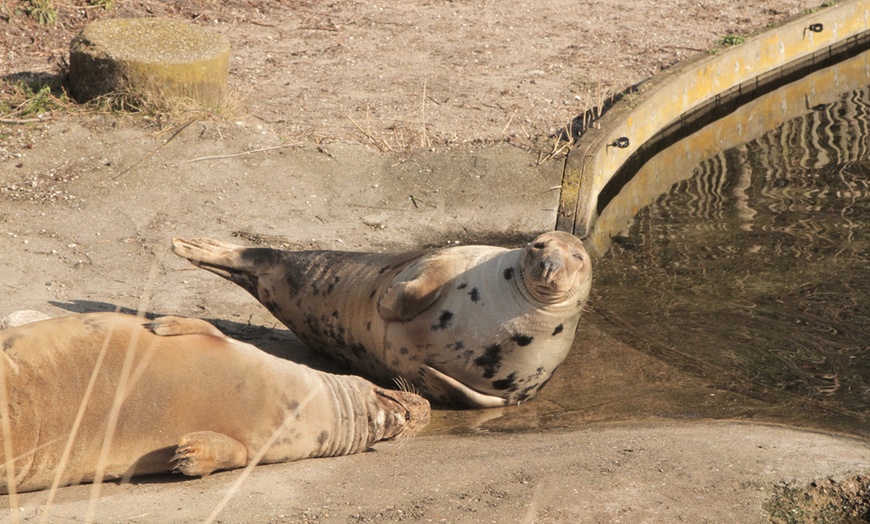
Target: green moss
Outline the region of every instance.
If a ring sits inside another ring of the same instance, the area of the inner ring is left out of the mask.
[[[28,0],[23,6],[24,12],[39,23],[45,25],[54,25],[57,19],[57,11],[52,0]]]
[[[727,46],[731,46],[743,44],[745,42],[745,38],[741,36],[732,34],[728,34],[718,41],[722,45]]]
[[[764,509],[768,512],[770,522],[777,524],[854,524],[870,522],[870,478],[859,475],[839,482],[829,479],[814,482],[805,488],[799,488],[787,483],[781,483],[775,486],[773,496],[764,503]]]

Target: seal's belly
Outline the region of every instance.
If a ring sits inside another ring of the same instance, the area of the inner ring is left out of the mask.
[[[487,302],[485,290],[478,290],[474,293],[470,290],[465,294],[455,293],[439,301],[425,312],[409,322],[393,323],[387,327],[387,338],[390,343],[385,352],[386,363],[413,383],[421,363],[430,366],[481,393],[506,398],[510,404],[532,396],[541,387],[564,359],[572,344],[580,312],[569,316],[551,313],[507,300]],[[420,357],[420,362],[409,361],[408,355]],[[471,300],[472,293],[478,300]]]

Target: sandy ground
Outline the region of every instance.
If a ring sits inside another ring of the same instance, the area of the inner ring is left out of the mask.
[[[626,522],[759,523],[767,521],[762,505],[772,486],[784,479],[801,478],[812,470],[840,476],[857,468],[870,468],[870,447],[864,443],[761,425],[681,422],[645,425],[596,426],[568,432],[479,435],[449,438],[423,436],[401,447],[383,446],[374,452],[334,459],[316,459],[289,465],[261,466],[241,487],[220,514],[220,522],[472,522],[491,523],[518,522]],[[201,522],[224,499],[238,475],[237,471],[186,482],[162,479],[133,485],[106,485],[98,509],[101,522]],[[59,522],[84,514],[90,495],[88,485],[62,490],[56,510]],[[38,519],[45,494],[30,494],[23,514],[29,521]]]
[[[0,126],[0,313],[29,307],[54,315],[118,307],[207,318],[229,333],[276,353],[329,370],[333,366],[307,351],[242,290],[187,265],[167,251],[171,236],[202,236],[287,247],[381,250],[480,242],[514,246],[554,225],[562,167],[558,158],[541,162],[553,149],[551,134],[593,104],[685,57],[706,50],[727,33],[748,33],[816,4],[789,0],[752,3],[709,1],[572,2],[553,0],[534,3],[413,1],[390,7],[364,2],[119,2],[112,10],[61,6],[58,26],[46,30],[0,9],[0,74],[52,71],[51,57],[61,58],[78,26],[95,17],[138,14],[173,16],[213,28],[229,37],[233,48],[231,78],[236,106],[219,115],[195,114],[172,120],[81,111],[55,112],[45,122]],[[220,501],[240,477],[239,471],[181,483],[176,478],[105,487],[96,512],[98,522],[197,522],[220,508],[222,522],[723,522],[765,522],[763,503],[778,482],[808,483],[812,479],[866,472],[870,466],[870,447],[865,441],[784,427],[705,420],[747,414],[710,405],[707,386],[605,336],[589,313],[570,358],[580,375],[561,372],[535,402],[547,413],[518,409],[491,413],[437,412],[431,429],[403,447],[386,446],[355,456],[257,468],[223,508]],[[54,514],[57,522],[78,521],[89,498],[89,486],[62,489]],[[589,408],[560,425],[559,397],[583,394]],[[20,516],[30,523],[44,514],[44,493],[22,496]]]

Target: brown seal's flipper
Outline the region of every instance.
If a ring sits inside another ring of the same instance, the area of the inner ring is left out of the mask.
[[[188,260],[195,265],[212,272],[239,285],[258,298],[258,281],[260,277],[266,274],[275,267],[275,257],[278,251],[267,248],[248,248],[218,241],[209,239],[191,239],[173,238],[172,243],[172,251],[177,255]]]
[[[171,336],[201,334],[224,338],[226,337],[221,331],[210,323],[200,319],[172,316],[163,316],[143,325],[157,336]]]
[[[508,404],[505,398],[487,395],[474,390],[445,374],[427,365],[423,365],[420,369],[420,379],[426,394],[430,398],[437,399],[446,404],[455,405],[461,405],[471,408],[479,408],[502,407]]]
[[[217,470],[224,470],[240,468],[247,465],[248,455],[247,448],[240,442],[224,434],[210,431],[200,431],[187,434],[181,438],[175,454],[172,460],[175,464],[172,472],[177,472],[190,476],[206,476]]]

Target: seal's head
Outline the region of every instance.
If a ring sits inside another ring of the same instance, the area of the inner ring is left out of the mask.
[[[386,389],[375,387],[374,392],[381,410],[376,417],[380,419],[383,413],[383,420],[376,421],[382,426],[383,435],[380,440],[403,440],[413,437],[430,422],[430,404],[424,397],[412,392]]]
[[[519,264],[522,283],[533,298],[541,303],[550,305],[563,303],[575,298],[578,306],[582,306],[587,299],[591,286],[592,272],[590,259],[582,242],[571,234],[560,231],[553,231],[538,236],[523,249]]]

